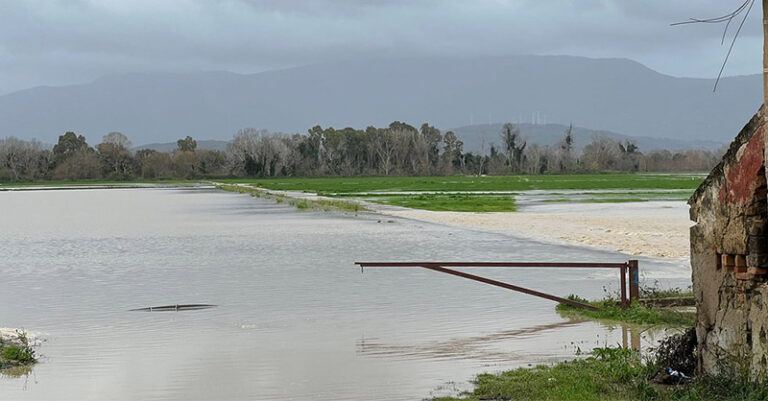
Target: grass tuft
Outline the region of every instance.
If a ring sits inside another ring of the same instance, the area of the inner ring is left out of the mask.
[[[597,301],[589,301],[574,295],[568,295],[568,299],[598,307],[600,310],[596,311],[586,310],[563,304],[558,304],[555,309],[562,315],[576,317],[585,317],[597,320],[601,320],[640,324],[648,324],[670,326],[684,326],[689,327],[695,325],[695,314],[691,313],[685,313],[663,308],[652,308],[644,306],[638,303],[634,303],[629,307],[625,309],[621,307],[616,299],[608,298]]]
[[[16,338],[12,340],[4,340],[0,337],[0,369],[5,369],[29,365],[33,364],[37,362],[35,351],[31,345],[25,331],[16,331]]]
[[[480,374],[475,381],[475,390],[455,397],[433,398],[440,401],[521,400],[542,401],[546,400],[573,401],[593,400],[598,401],[652,400],[667,401],[755,401],[768,399],[768,383],[756,381],[736,375],[728,375],[699,377],[686,384],[676,385],[661,385],[653,383],[651,379],[659,370],[666,368],[657,364],[653,357],[644,358],[639,351],[616,347],[594,348],[591,355],[586,358],[563,362],[549,366],[543,365],[532,368],[521,368],[496,374]]]

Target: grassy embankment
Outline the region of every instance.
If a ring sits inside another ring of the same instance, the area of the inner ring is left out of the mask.
[[[639,174],[611,173],[605,174],[545,175],[537,176],[481,176],[399,177],[348,177],[312,178],[227,179],[221,182],[248,184],[272,190],[310,192],[323,196],[339,198],[352,197],[372,202],[429,210],[481,212],[515,211],[517,206],[515,200],[516,192],[536,190],[544,191],[544,202],[630,202],[656,200],[686,200],[703,179],[703,174]]]
[[[684,401],[755,401],[768,399],[768,387],[763,383],[755,383],[741,375],[725,375],[718,377],[701,377],[682,385],[656,385],[650,380],[663,366],[652,358],[643,358],[638,351],[610,347],[595,349],[589,357],[561,363],[550,366],[543,365],[532,368],[521,368],[496,374],[482,374],[477,377],[474,390],[457,398],[447,397],[434,399],[439,401],[520,400],[543,400],[574,401],[599,400],[612,401],[635,400]]]
[[[28,366],[37,362],[34,349],[33,349],[25,332],[21,331],[17,331],[14,339],[4,339],[0,335],[0,370],[10,369]]]
[[[278,203],[287,203],[301,210],[312,209],[317,210],[332,211],[330,210],[356,213],[366,211],[361,205],[355,202],[350,202],[339,200],[309,199],[294,198],[279,194],[273,194],[258,188],[235,185],[227,184],[218,184],[215,188],[231,192],[249,194],[254,197],[259,198],[268,198],[273,199]]]

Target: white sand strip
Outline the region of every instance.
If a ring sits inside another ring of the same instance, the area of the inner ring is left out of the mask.
[[[689,258],[689,229],[692,224],[688,217],[688,206],[683,202],[639,202],[632,203],[567,204],[532,206],[517,212],[499,213],[438,212],[400,208],[377,208],[377,212],[393,216],[455,226],[498,231],[541,241],[609,249],[632,255],[668,258]]]

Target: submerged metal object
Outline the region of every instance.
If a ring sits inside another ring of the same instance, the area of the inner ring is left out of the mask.
[[[199,310],[213,308],[218,305],[206,304],[179,304],[177,305],[170,305],[150,307],[131,309],[130,311],[160,312],[167,311],[180,311]]]

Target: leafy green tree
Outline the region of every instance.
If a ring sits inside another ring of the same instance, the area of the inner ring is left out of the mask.
[[[197,142],[191,136],[187,136],[183,139],[179,139],[177,142],[178,152],[194,152],[197,147]]]
[[[431,167],[434,171],[438,168],[439,162],[440,144],[443,138],[440,130],[426,123],[421,126],[420,132],[422,137],[426,143],[428,148],[428,159]]]
[[[450,173],[457,169],[461,171],[464,167],[463,147],[463,143],[456,135],[453,131],[447,131],[443,138],[444,148],[443,156],[445,169],[447,173]]]
[[[54,160],[57,164],[74,154],[83,151],[88,151],[93,152],[93,149],[89,147],[84,136],[75,134],[74,132],[69,131],[58,138],[58,143],[53,147]]]

